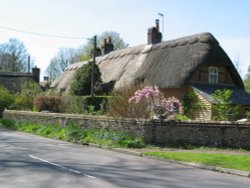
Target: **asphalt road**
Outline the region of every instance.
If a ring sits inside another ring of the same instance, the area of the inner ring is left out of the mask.
[[[97,187],[106,188],[129,187],[134,188],[158,188],[162,187],[181,188],[186,187],[195,188],[200,187],[229,188],[250,188],[250,178],[242,177],[189,167],[184,165],[162,162],[129,155],[107,150],[82,146],[64,142],[48,139],[27,134],[0,129],[0,188],[37,188],[35,187],[48,188],[57,187],[64,188],[68,187],[72,188],[83,187],[93,188]]]

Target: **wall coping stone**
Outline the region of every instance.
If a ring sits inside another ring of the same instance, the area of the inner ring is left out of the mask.
[[[183,126],[202,127],[211,127],[218,128],[225,127],[223,128],[229,127],[233,127],[237,126],[239,128],[249,128],[250,126],[250,122],[241,122],[219,121],[202,121],[198,120],[192,121],[184,121],[166,120],[162,121],[156,120],[143,119],[123,118],[115,118],[108,116],[95,116],[79,114],[65,114],[61,113],[41,112],[26,111],[12,110],[6,110],[5,109],[4,114],[14,114],[36,116],[50,117],[61,118],[70,119],[70,118],[74,119],[97,120],[107,122],[117,122],[136,123],[142,124],[145,126],[150,126],[154,125],[161,126],[178,126],[185,127]]]

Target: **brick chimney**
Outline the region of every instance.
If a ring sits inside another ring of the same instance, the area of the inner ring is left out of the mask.
[[[148,44],[153,44],[153,45],[161,42],[162,38],[162,35],[160,31],[159,30],[159,21],[157,18],[155,21],[155,27],[152,27],[148,29]]]
[[[109,37],[104,39],[104,45],[102,47],[103,55],[105,55],[109,53],[114,50],[114,45],[113,45],[111,36],[109,36]]]
[[[40,69],[35,66],[36,67],[32,68],[32,76],[35,82],[39,83],[40,81]]]

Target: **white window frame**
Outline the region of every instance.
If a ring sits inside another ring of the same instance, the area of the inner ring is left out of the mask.
[[[218,84],[218,82],[219,72],[218,67],[209,67],[208,70],[208,80],[209,84]]]

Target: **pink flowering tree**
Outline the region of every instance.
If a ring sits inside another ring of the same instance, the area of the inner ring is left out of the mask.
[[[154,117],[161,120],[167,117],[168,116],[176,113],[180,111],[179,110],[181,105],[179,100],[174,97],[168,98],[167,99],[163,97],[163,95],[159,90],[157,87],[147,86],[146,86],[141,90],[137,90],[132,97],[129,98],[129,103],[131,103],[133,102],[137,104],[138,103],[147,101],[148,107]]]

